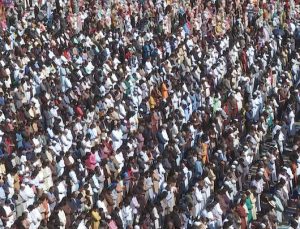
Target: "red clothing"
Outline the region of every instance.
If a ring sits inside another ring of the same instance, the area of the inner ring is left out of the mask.
[[[7,154],[11,154],[13,151],[13,143],[11,139],[7,137],[6,137],[4,141],[4,150]]]
[[[65,51],[64,50],[63,55],[66,59],[70,61],[71,60],[71,56],[69,52],[70,51]]]
[[[247,70],[247,56],[245,48],[242,52],[242,64],[244,72],[248,71]]]
[[[80,106],[77,106],[75,109],[75,111],[77,115],[77,116],[82,117],[84,116],[84,112],[82,110]]]
[[[241,229],[247,229],[247,225],[246,220],[247,215],[245,210],[243,206],[239,205],[238,205],[236,209],[236,211],[241,219]]]

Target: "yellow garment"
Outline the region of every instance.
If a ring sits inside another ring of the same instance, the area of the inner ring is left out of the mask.
[[[91,213],[92,219],[92,229],[99,229],[100,223],[101,218],[98,212],[99,211],[94,211],[94,209]]]
[[[153,96],[150,96],[149,100],[149,104],[151,109],[155,108],[156,104],[155,99],[154,100]]]
[[[222,24],[220,23],[218,23],[215,29],[215,31],[217,35],[221,35],[223,31],[222,28]]]

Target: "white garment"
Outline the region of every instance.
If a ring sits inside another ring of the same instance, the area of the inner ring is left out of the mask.
[[[120,148],[123,142],[122,137],[123,139],[123,134],[121,130],[119,129],[117,130],[113,130],[112,133],[113,148],[114,150],[115,151]]]
[[[35,195],[35,194],[32,188],[27,184],[26,186],[25,184],[25,187],[22,193],[23,195],[24,193],[24,199],[22,195],[22,197],[24,200],[28,200],[26,201],[27,207],[33,204],[34,203]],[[21,195],[21,192],[20,193]]]
[[[122,209],[122,213],[125,226],[126,225],[125,227],[127,227],[128,223],[131,222],[132,222],[133,218],[133,210],[129,204],[128,206],[124,206]]]
[[[107,208],[106,205],[104,201],[98,200],[97,202],[97,206],[99,209],[102,208],[104,213],[106,214],[104,215],[106,215],[108,211],[107,212]]]
[[[66,185],[65,186],[65,181],[61,181],[58,185],[57,187],[59,194],[59,201],[60,201],[66,196],[67,192]]]
[[[30,228],[28,229],[38,229],[40,225],[41,219],[42,221],[42,216],[38,208],[36,208],[32,210],[29,214],[30,220],[31,220],[30,224]]]
[[[10,216],[9,215],[13,212],[12,211],[10,207],[11,206],[4,205],[3,208],[5,211],[7,217],[8,215],[8,221],[6,221],[6,227],[10,228],[13,224],[15,220],[14,214],[13,214]]]
[[[62,229],[65,229],[66,223],[66,216],[63,210],[61,208],[58,213],[58,215],[60,222],[60,227],[58,228]]]

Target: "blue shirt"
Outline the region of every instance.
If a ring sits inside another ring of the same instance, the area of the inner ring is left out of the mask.
[[[198,159],[195,163],[195,173],[196,177],[200,177],[202,175],[203,171],[202,162],[199,160]]]

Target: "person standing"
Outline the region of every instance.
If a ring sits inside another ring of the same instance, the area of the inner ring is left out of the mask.
[[[90,215],[91,213],[91,221],[92,219],[91,228],[94,229],[99,229],[101,217],[98,210],[96,206],[94,206],[91,210]]]
[[[240,201],[235,208],[235,210],[239,216],[241,220],[241,228],[239,229],[247,229],[247,214],[245,208],[244,209],[245,200],[241,199]]]

